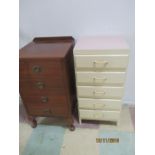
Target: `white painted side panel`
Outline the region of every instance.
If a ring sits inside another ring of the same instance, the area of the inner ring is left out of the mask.
[[[107,99],[105,98],[114,99],[121,99],[123,97],[123,93],[124,89],[123,87],[109,87],[93,86],[77,86],[78,94],[79,97],[88,98],[98,98]]]
[[[83,109],[98,110],[121,110],[122,101],[121,100],[105,99],[96,99],[82,98],[78,98],[79,108]]]
[[[76,76],[77,84],[80,85],[96,85],[100,86],[109,85],[123,85],[125,80],[125,74],[126,76],[125,72],[76,72]]]

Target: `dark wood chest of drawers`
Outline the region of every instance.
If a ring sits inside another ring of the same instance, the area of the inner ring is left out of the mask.
[[[72,111],[74,106],[73,102],[75,95],[75,87],[74,70],[73,55],[72,51],[74,46],[74,39],[71,37],[48,37],[44,38],[36,38],[30,43],[21,49],[20,50],[19,59],[20,57],[19,64],[19,69],[20,67],[19,73],[20,89],[19,87],[21,97],[25,106],[28,115],[33,127],[36,127],[37,123],[35,119],[36,116],[45,117],[58,117],[65,120],[72,130],[74,129],[73,122]]]

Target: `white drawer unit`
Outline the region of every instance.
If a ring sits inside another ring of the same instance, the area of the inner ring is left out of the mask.
[[[79,113],[80,111],[80,116],[84,119],[99,120],[104,120],[108,121],[106,120],[117,121],[119,119],[120,115],[120,111],[110,111],[96,110],[81,110],[80,108]]]
[[[100,36],[96,37],[85,37],[78,39],[76,44],[74,48],[74,57],[76,81],[77,93],[78,102],[79,120],[80,124],[82,120],[98,120],[115,121],[118,123],[120,119],[121,108],[122,104],[122,99],[124,92],[124,85],[126,76],[126,72],[128,64],[129,54],[129,48],[127,44],[123,38],[119,37],[105,37]]]
[[[123,97],[124,87],[110,87],[94,86],[77,86],[78,95],[81,99],[81,97],[84,98],[95,98],[110,99],[121,99]]]
[[[78,100],[79,104],[79,108],[81,109],[85,109],[98,110],[121,110],[122,101],[120,100],[118,100],[114,99],[116,100],[110,99],[97,99],[99,100],[93,99],[83,98],[79,98]]]
[[[83,98],[79,98],[78,101],[79,107],[80,109],[84,109],[99,110],[114,110],[118,111],[116,110],[121,110],[122,101],[121,100],[111,99],[93,99]]]
[[[75,55],[75,67],[79,70],[88,70],[93,71],[97,70],[102,71],[117,70],[124,71],[126,69],[128,60],[128,55]]]
[[[82,85],[95,86],[122,86],[124,85],[125,77],[126,76],[125,72],[82,72],[78,71],[80,72],[76,72],[76,76],[77,84],[78,86]]]

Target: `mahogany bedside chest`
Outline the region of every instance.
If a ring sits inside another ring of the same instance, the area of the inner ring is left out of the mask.
[[[73,55],[74,39],[71,37],[43,37],[41,38],[34,38],[33,41],[21,49],[19,55],[19,69],[20,67],[19,74],[19,79],[20,89],[19,87],[20,94],[28,115],[29,119],[32,123],[32,127],[37,127],[36,117],[57,117],[66,121],[70,128],[70,130],[74,130],[72,111],[74,107],[73,101],[75,95],[74,70]]]

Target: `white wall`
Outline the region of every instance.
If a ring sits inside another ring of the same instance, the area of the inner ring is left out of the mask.
[[[20,47],[31,41],[33,37],[40,36],[50,36],[67,35],[71,35],[76,38],[80,36],[87,35],[120,35],[124,36],[127,40],[130,46],[131,50],[129,66],[127,76],[126,88],[125,92],[124,103],[134,104],[134,43],[134,0],[20,0]]]

